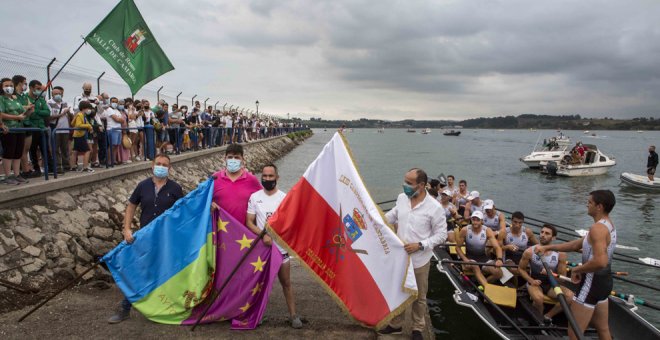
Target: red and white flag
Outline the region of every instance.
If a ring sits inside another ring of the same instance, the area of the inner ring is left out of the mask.
[[[308,168],[301,179],[291,190],[269,221],[269,229],[318,277],[343,309],[364,325],[377,328],[385,326],[389,320],[404,309],[417,296],[417,287],[412,264],[403,243],[386,223],[382,212],[371,198],[359,174],[343,136],[337,133]]]

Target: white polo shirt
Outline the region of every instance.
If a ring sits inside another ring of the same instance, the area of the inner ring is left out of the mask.
[[[389,224],[398,224],[397,235],[405,244],[421,242],[425,249],[411,254],[412,263],[414,268],[418,268],[427,264],[432,256],[432,251],[434,247],[444,242],[447,237],[447,225],[444,210],[438,201],[435,200],[427,191],[425,199],[412,209],[410,200],[403,192],[398,196],[395,207],[385,215]]]
[[[250,197],[248,204],[247,213],[256,215],[256,225],[262,230],[263,230],[267,221],[275,212],[285,197],[286,194],[280,190],[272,195],[267,195],[263,189],[253,193]],[[286,254],[288,252],[276,243],[275,244],[282,254]]]

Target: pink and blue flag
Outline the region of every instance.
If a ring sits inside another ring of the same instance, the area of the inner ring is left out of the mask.
[[[257,326],[263,315],[273,283],[282,262],[282,256],[275,246],[266,246],[262,241],[258,242],[219,296],[211,302],[212,292],[220,288],[243,256],[249,250],[257,236],[221,208],[211,216],[210,211],[213,189],[213,180],[208,180],[174,204],[175,205],[135,234],[135,241],[131,244],[123,242],[103,257],[117,285],[134,307],[149,319],[159,323],[192,325],[208,305],[212,304],[202,323],[231,320],[233,329],[252,329]]]

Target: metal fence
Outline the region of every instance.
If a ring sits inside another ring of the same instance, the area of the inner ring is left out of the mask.
[[[109,65],[104,69],[94,69],[78,66],[73,63],[69,63],[56,79],[52,86],[62,86],[65,90],[64,101],[72,103],[74,97],[81,94],[83,83],[88,82],[93,85],[93,95],[105,92],[112,96],[119,98],[125,98],[132,97],[129,88]],[[24,75],[29,81],[33,79],[41,80],[44,85],[61,67],[64,62],[53,57],[46,57],[23,51],[4,45],[0,44],[0,77],[10,78],[15,75]],[[178,101],[180,105],[190,105],[194,99],[207,106],[212,106],[219,110],[232,108],[249,114],[257,113],[261,116],[271,117],[283,121],[285,117],[279,117],[261,110],[253,103],[246,107],[240,107],[234,104],[228,103],[217,96],[210,95],[203,92],[198,92],[194,89],[165,88],[160,86],[146,85],[136,94],[134,98],[147,99],[153,104],[159,99],[163,99],[170,105]],[[49,100],[51,96],[51,87],[47,92]]]

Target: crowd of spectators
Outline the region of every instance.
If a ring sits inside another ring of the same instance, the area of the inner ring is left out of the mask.
[[[118,98],[105,93],[92,95],[92,83],[83,83],[81,94],[75,95],[70,103],[65,100],[65,89],[59,86],[52,87],[52,97],[46,101],[46,85],[37,80],[28,81],[24,76],[17,75],[12,78],[2,78],[0,101],[0,184],[15,185],[26,183],[32,178],[43,177],[44,161],[50,171],[61,175],[67,172],[95,172],[94,168],[120,165],[153,158],[158,153],[172,154],[252,141],[291,132],[301,128],[300,124],[283,122],[275,118],[256,114],[245,114],[236,110],[215,110],[213,106],[202,108],[198,100],[190,107],[160,100],[154,106],[148,99]]]

